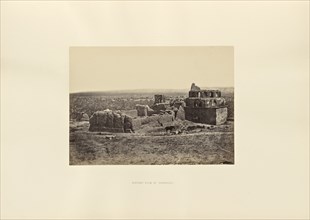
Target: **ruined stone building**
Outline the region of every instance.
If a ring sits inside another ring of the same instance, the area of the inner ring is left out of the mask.
[[[91,117],[89,121],[90,124],[89,131],[105,132],[122,133],[131,133],[139,130],[142,125],[147,124],[153,122],[165,124],[163,123],[169,123],[174,121],[174,116],[169,114],[159,115],[155,114],[150,116],[142,117],[132,117],[125,114],[120,111],[114,111],[107,109],[103,111],[98,111],[94,113]]]
[[[127,132],[131,132],[138,128],[140,126],[140,122],[135,120],[131,117],[127,115],[123,114],[119,111],[114,111],[107,109],[103,111],[98,111],[94,113],[91,117],[89,121],[90,123],[89,131],[99,131],[120,133]]]
[[[119,111],[114,111],[107,109],[103,111],[97,111],[90,117],[89,122],[90,124],[89,131],[120,132],[122,133],[127,132],[134,132],[139,129],[143,125],[153,122],[157,122],[161,124],[170,123],[176,120],[187,120],[198,123],[202,123],[216,125],[224,124],[227,119],[228,112],[225,99],[221,96],[221,92],[218,90],[201,90],[197,85],[193,84],[189,93],[189,97],[185,99],[185,103],[182,99],[176,99],[168,103],[163,95],[154,95],[155,100],[154,105],[150,106],[137,104],[136,106],[137,116],[130,116]]]
[[[166,101],[166,97],[165,96],[160,94],[158,94],[154,95],[155,102],[154,103],[154,104],[161,103],[165,103]]]
[[[148,105],[142,105],[138,104],[136,105],[137,115],[140,116],[149,116],[153,114],[154,112],[153,108],[152,110]]]
[[[224,124],[227,119],[228,112],[225,99],[221,96],[221,92],[218,90],[202,90],[197,86],[193,83],[190,91],[189,92],[189,97],[185,99],[186,104],[185,111],[185,119],[191,121],[198,123],[202,123],[216,125]]]
[[[185,102],[181,99],[176,99],[168,101],[165,96],[161,94],[155,94],[154,97],[154,104],[150,107],[147,105],[142,105],[138,104],[136,105],[137,115],[140,117],[152,116],[157,115],[164,115],[166,114],[171,115],[176,119],[181,120],[185,120],[185,111],[184,113]]]

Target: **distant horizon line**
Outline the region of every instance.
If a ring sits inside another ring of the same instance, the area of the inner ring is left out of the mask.
[[[137,91],[150,91],[148,92],[155,91],[161,91],[159,90],[168,91],[189,91],[190,89],[191,88],[174,89],[167,89],[151,88],[143,88],[141,89],[126,89],[116,90],[118,89],[112,90],[103,90],[85,91],[80,91],[68,92],[71,94],[84,93],[88,93],[105,92],[120,92]],[[234,86],[222,86],[206,87],[202,87],[200,86],[201,89],[205,89],[220,88],[234,88]]]

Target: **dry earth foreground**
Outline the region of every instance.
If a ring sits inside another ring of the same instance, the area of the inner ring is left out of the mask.
[[[97,132],[89,132],[89,122],[71,122],[70,124],[70,165],[76,165],[131,164],[143,164],[147,165],[154,164],[158,165],[165,164],[234,164],[234,146],[233,121],[228,121],[226,125],[212,126],[199,124],[186,121],[180,121],[174,123],[176,124],[187,124],[187,131],[180,134],[167,133],[163,127],[158,126],[154,123],[153,125],[145,125],[142,129],[135,133],[119,133]]]

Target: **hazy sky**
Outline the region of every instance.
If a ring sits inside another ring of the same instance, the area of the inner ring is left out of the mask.
[[[180,89],[189,88],[193,81],[199,86],[206,87],[233,87],[234,79],[234,56],[233,47],[223,47],[70,47],[70,92],[95,91],[133,89]]]

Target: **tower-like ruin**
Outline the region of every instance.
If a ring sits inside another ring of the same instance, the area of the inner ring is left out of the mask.
[[[158,94],[154,95],[154,97],[155,101],[154,104],[161,103],[165,103],[166,100],[164,95]]]
[[[197,86],[193,83],[189,92],[189,97],[185,99],[186,104],[185,111],[185,119],[193,122],[209,124],[216,125],[224,124],[227,119],[228,112],[225,99],[221,95],[221,91],[217,90],[202,90]]]

